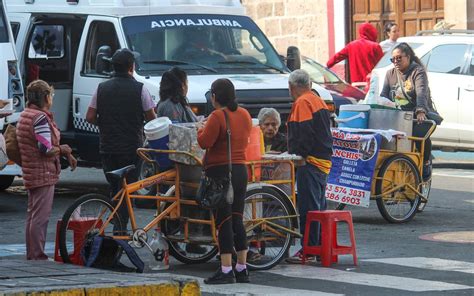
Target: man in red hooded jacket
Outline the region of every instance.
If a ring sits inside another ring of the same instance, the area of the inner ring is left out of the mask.
[[[368,23],[364,23],[359,28],[359,39],[351,42],[327,61],[327,67],[330,68],[334,65],[345,59],[349,59],[349,65],[351,82],[368,82],[367,76],[372,70],[383,55],[382,49],[377,42],[377,29],[372,25]]]

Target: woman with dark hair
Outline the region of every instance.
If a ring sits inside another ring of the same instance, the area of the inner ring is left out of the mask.
[[[380,96],[388,98],[394,101],[402,110],[409,111],[414,111],[417,121],[413,128],[413,135],[419,137],[424,137],[429,129],[429,124],[422,123],[427,119],[426,114],[431,111],[435,111],[431,98],[427,74],[425,69],[419,58],[415,54],[412,48],[406,43],[399,43],[392,51],[392,56],[391,61],[394,65],[394,68],[388,71],[386,75],[383,88]],[[423,178],[426,182],[431,176],[431,141],[429,138],[425,143],[424,156]],[[421,143],[417,142],[417,148],[420,149]]]
[[[395,46],[397,45],[397,39],[398,39],[400,35],[399,28],[397,24],[393,22],[389,22],[385,24],[384,29],[384,33],[387,38],[387,39],[381,42],[380,43],[380,47],[381,46],[384,53],[388,52],[390,50]]]
[[[60,145],[60,133],[53,119],[50,109],[53,103],[54,89],[43,80],[35,80],[27,86],[27,106],[20,116],[17,126],[17,137],[22,163],[23,181],[28,193],[28,200],[26,224],[26,242],[27,260],[45,260],[49,258],[44,251],[48,223],[53,201],[55,185],[59,179],[60,169],[60,156],[66,156],[73,171],[78,163],[71,153],[71,148],[67,145]]]
[[[160,99],[157,106],[157,116],[160,117],[164,116],[168,117],[171,121],[176,123],[197,122],[197,118],[189,106],[189,104],[186,96],[188,91],[187,73],[178,67],[174,67],[164,73],[161,80],[159,93]]]
[[[252,126],[251,117],[247,110],[237,105],[234,86],[229,79],[218,79],[211,84],[211,100],[215,110],[210,115],[204,127],[198,130],[198,142],[201,147],[206,149],[205,164],[206,175],[210,177],[218,177],[228,174],[228,163],[226,115],[230,126],[231,140],[232,184],[234,192],[234,199],[232,204],[216,210],[216,226],[218,230],[218,243],[221,259],[221,268],[212,276],[205,280],[205,284],[224,284],[238,282],[242,283],[249,282],[249,276],[246,265],[247,249],[246,233],[243,221],[244,202],[247,183],[247,169],[245,163],[245,153]],[[235,267],[235,273],[232,269],[232,255],[234,248],[237,253],[237,263]]]

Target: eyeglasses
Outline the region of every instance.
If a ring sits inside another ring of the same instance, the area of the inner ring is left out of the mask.
[[[406,57],[406,55],[400,55],[402,56],[398,56],[390,58],[390,60],[392,63],[399,62],[401,61],[403,57]]]

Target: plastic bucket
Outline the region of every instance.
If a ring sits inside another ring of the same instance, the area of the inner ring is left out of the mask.
[[[261,160],[262,158],[263,135],[261,130],[258,125],[253,125],[249,138],[249,142],[245,152],[245,156],[247,161],[254,161]],[[254,165],[254,170],[253,175],[252,173],[251,166],[249,166],[248,171],[248,175],[249,181],[252,180],[252,175],[256,181],[259,181],[261,177],[261,165]]]
[[[159,117],[147,123],[144,127],[144,132],[149,145],[153,149],[168,150],[169,136],[169,126],[171,122],[168,117]],[[156,153],[154,157],[161,169],[162,168],[166,168],[171,166],[171,162],[168,154],[160,154]]]
[[[337,124],[338,122],[338,127],[343,128],[354,128],[367,129],[368,127],[370,107],[369,105],[340,105],[339,115],[336,119]]]

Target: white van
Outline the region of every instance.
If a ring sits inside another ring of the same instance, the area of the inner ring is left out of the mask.
[[[85,161],[95,163],[99,160],[97,128],[86,122],[85,115],[93,93],[99,83],[109,78],[111,69],[103,57],[110,57],[118,48],[128,48],[139,53],[134,77],[149,89],[155,102],[159,100],[159,85],[162,73],[173,66],[179,66],[188,73],[189,89],[188,97],[193,110],[198,114],[209,114],[212,110],[209,93],[210,84],[216,79],[224,77],[231,79],[235,85],[239,104],[248,109],[252,116],[256,116],[260,108],[271,106],[277,108],[285,120],[291,108],[287,81],[290,67],[299,66],[299,51],[293,47],[289,48],[290,58],[286,65],[257,25],[245,14],[245,10],[239,0],[35,0],[6,0],[12,25],[17,33],[17,50],[27,81],[39,78],[51,83],[55,89],[55,99],[53,110],[64,141],[72,146],[80,160],[80,164]],[[332,106],[332,95],[319,85],[314,85],[314,90]]]
[[[23,87],[21,77],[18,66],[13,36],[9,24],[3,0],[0,0],[0,99],[12,99],[14,111],[13,114],[5,118],[0,119],[0,130],[4,130],[6,123],[13,123],[17,121],[20,113],[24,108],[24,102]],[[0,190],[3,190],[9,187],[13,181],[15,176],[21,174],[21,168],[13,163],[0,170]]]

